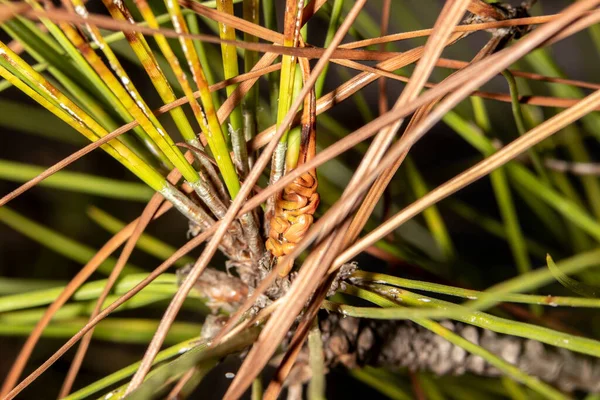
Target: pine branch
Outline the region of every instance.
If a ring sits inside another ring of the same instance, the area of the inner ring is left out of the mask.
[[[480,357],[472,355],[438,335],[410,321],[379,321],[341,316],[337,314],[330,314],[320,322],[323,339],[326,364],[331,367],[340,364],[352,368],[368,365],[378,367],[398,368],[405,367],[413,371],[428,371],[440,375],[461,375],[467,373],[484,376],[499,376],[500,372]],[[537,341],[499,334],[459,323],[444,321],[442,325],[470,341],[479,345],[513,364],[526,373],[556,386],[567,393],[577,390],[595,393],[600,391],[600,362],[574,353],[567,350],[548,347]]]

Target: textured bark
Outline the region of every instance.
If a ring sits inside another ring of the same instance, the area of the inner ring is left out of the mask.
[[[326,363],[330,366],[341,364],[349,368],[354,368],[366,365],[393,368],[407,367],[411,370],[429,371],[439,375],[459,375],[467,373],[483,376],[500,376],[501,372],[480,357],[470,354],[441,337],[410,321],[379,321],[345,317],[335,314],[329,314],[320,324],[323,338]],[[506,360],[531,376],[535,376],[567,392],[578,390],[595,393],[600,392],[600,361],[559,348],[551,348],[537,341],[499,334],[459,323],[443,320],[442,325],[471,342],[475,343]]]

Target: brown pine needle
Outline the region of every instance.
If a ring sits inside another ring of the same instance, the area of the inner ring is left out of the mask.
[[[387,94],[387,86],[385,78],[383,78],[378,81],[379,88],[378,99],[378,105],[379,115],[383,114],[388,111],[389,108]],[[391,0],[384,0],[382,6],[381,23],[380,36],[386,36],[388,31],[390,12],[391,8]],[[381,43],[379,47],[379,51],[385,51],[385,43]]]
[[[451,106],[451,104],[455,105],[459,101],[460,97],[460,92],[465,92],[464,88],[462,88],[453,94],[444,102],[443,107],[442,105],[437,109],[435,111],[432,115],[421,123],[414,131],[420,130],[414,133],[416,136],[424,134],[428,128],[432,126],[434,120],[437,121]],[[395,146],[393,154],[391,150],[390,153],[386,158],[390,163],[395,159],[392,158],[392,154],[396,155],[396,157],[401,154],[402,154],[399,149],[403,147],[401,142],[404,140],[404,136],[401,141]],[[585,106],[591,107],[591,110],[598,105],[594,103],[590,106],[589,103],[584,103],[584,106],[581,106],[582,100],[577,105],[570,109],[571,111],[575,107],[579,107],[578,110]],[[520,52],[526,53],[527,51],[523,48],[527,47],[521,43],[518,50]],[[388,226],[389,221],[387,223],[377,228],[376,232],[382,232],[384,225]],[[512,53],[508,53],[513,57],[517,51],[517,46],[512,48]],[[367,243],[366,238],[365,238],[360,241],[363,247]],[[534,38],[539,41],[541,36],[540,32],[536,32],[537,36]],[[485,62],[481,62],[480,65],[483,65],[490,61],[489,59]],[[496,58],[500,58],[499,53],[493,57]],[[550,25],[544,28],[550,31]],[[337,259],[336,261],[336,265],[341,265]],[[367,235],[372,238],[376,235]],[[562,115],[569,110],[567,110],[560,114]],[[404,146],[405,150],[410,145]],[[503,52],[511,51],[507,49]],[[587,99],[595,95],[590,95]],[[373,242],[368,242],[370,246]],[[533,37],[529,39],[533,41]],[[411,139],[412,142],[416,139]],[[505,59],[500,62],[506,61]],[[509,65],[507,62],[505,65]],[[386,164],[383,161],[382,164]],[[378,170],[382,170],[379,167]],[[387,230],[386,233],[390,233]],[[348,250],[344,254],[350,251]],[[549,136],[551,133],[546,135]],[[383,234],[380,238],[384,236]],[[355,245],[353,248],[357,247]],[[579,118],[575,118],[575,120],[577,119]],[[411,130],[411,134],[413,133]],[[573,8],[570,9],[573,10]],[[546,126],[548,125],[543,125]]]
[[[357,212],[347,233],[345,243],[346,246],[353,242],[361,232],[379,200],[384,193],[387,187],[400,166],[408,154],[407,150],[396,159],[393,165],[384,171],[376,180],[367,194],[363,203]],[[411,133],[412,128],[426,117],[441,99],[436,100],[418,109],[413,115],[406,129],[402,140],[408,137]],[[474,58],[472,62],[476,62],[494,52],[499,42],[499,37],[493,36]]]
[[[304,98],[311,89],[322,70],[343,38],[360,9],[364,4],[366,0],[359,0],[353,7],[348,17],[340,27],[331,44],[327,49],[323,56],[317,63],[307,82],[298,95],[280,126],[274,138],[265,149],[257,160],[224,218],[198,260],[172,300],[143,358],[139,368],[127,389],[128,394],[139,386],[148,372],[169,328],[176,316],[187,295],[214,254],[218,245],[226,231],[245,201],[251,190],[267,165],[273,152],[286,128],[292,121],[297,110],[303,102]]]
[[[41,336],[44,329],[48,324],[54,315],[68,300],[77,290],[95,271],[100,264],[113,252],[125,242],[135,227],[135,223],[130,223],[108,241],[65,287],[63,291],[53,302],[47,309],[30,334],[20,351],[3,383],[2,389],[0,393],[0,397],[4,398],[17,382],[37,342]]]
[[[518,100],[522,104],[526,104],[546,107],[567,108],[577,103],[581,99],[573,98],[562,98],[546,96],[520,95]],[[367,72],[378,76],[387,78],[402,82],[408,82],[410,78],[398,75],[378,68],[367,66],[352,60],[335,60],[334,63],[358,70],[363,72]],[[470,95],[510,103],[512,100],[510,94],[482,91],[474,91]],[[584,82],[577,82],[576,86],[594,89],[600,89],[600,84]],[[567,79],[543,77],[542,81],[552,81],[556,83],[566,83],[565,81],[574,82]],[[424,87],[430,88],[434,87],[438,84],[427,82]],[[460,62],[461,68],[466,67],[470,63],[464,62]],[[321,107],[319,114],[327,110],[323,107]],[[519,71],[515,71],[519,75]]]
[[[501,20],[505,18],[500,11],[496,8],[489,4],[481,0],[472,0],[468,7],[468,11],[474,14],[484,18],[492,19],[497,20]]]
[[[538,25],[549,22],[559,17],[561,14],[552,14],[554,15],[536,16],[521,18],[517,18],[497,21],[464,25],[460,25],[455,28],[454,32],[475,32],[484,30],[495,29],[506,27]],[[395,42],[410,39],[428,36],[432,33],[432,29],[423,29],[414,31],[392,34],[343,44],[340,48],[355,49],[380,44]],[[588,15],[600,14],[600,11],[590,11]]]
[[[189,241],[181,247],[138,284],[114,302],[100,312],[95,318],[90,321],[47,360],[9,392],[2,400],[11,400],[36,379],[61,357],[88,332],[97,324],[115,310],[142,290],[155,279],[162,274],[172,266],[174,262],[191,251],[205,241],[215,229],[203,232]],[[128,226],[133,231],[135,221]],[[122,238],[121,245],[127,238],[128,236]]]
[[[551,22],[529,35],[514,46],[497,53],[489,58],[479,62],[460,72],[447,81],[445,85],[438,86],[406,105],[401,112],[389,112],[362,127],[318,154],[314,159],[285,175],[275,186],[291,182],[294,178],[319,165],[334,154],[339,154],[352,146],[369,137],[377,130],[390,124],[414,111],[419,107],[460,87],[459,96],[466,97],[464,92],[477,87],[484,81],[490,78],[538,45],[545,39],[558,31],[588,9],[598,4],[600,0],[587,0],[578,3],[565,10],[561,17]],[[292,260],[312,242],[321,232],[326,227],[331,227],[330,222],[338,217],[342,206],[339,201],[322,217],[314,225],[293,253],[289,254],[283,263]],[[225,330],[235,323],[243,313],[272,282],[277,272],[277,268],[264,279],[242,307],[233,315],[226,326]],[[397,157],[393,159],[387,157],[381,162],[373,173],[359,187],[363,192],[373,179],[375,172],[383,170],[395,161]],[[261,199],[275,187],[269,187],[248,202],[247,207],[254,205],[252,201]],[[400,149],[407,150],[405,141]],[[401,154],[396,146],[396,153]],[[452,99],[456,104],[458,99]]]
[[[583,88],[593,89],[595,90],[600,88],[600,84],[564,78],[555,77],[551,77],[539,74],[523,71],[513,70],[509,70],[514,76],[532,80],[536,80],[544,82],[556,83],[575,86]],[[437,65],[441,67],[456,69],[460,69],[467,66],[468,62],[444,58],[440,58]],[[584,29],[584,28],[593,24],[588,18],[582,18],[569,27],[577,26],[578,30],[577,31]],[[559,34],[556,35],[552,41],[543,44],[546,45],[555,42],[555,38],[562,37],[566,29]],[[600,17],[600,13],[596,13],[597,16]],[[586,23],[582,25],[582,21]]]
[[[484,160],[442,185],[433,190],[395,215],[383,224],[368,234],[342,253],[336,260],[334,265],[339,266],[361,252],[365,246],[369,246],[403,223],[431,205],[436,203],[488,174],[516,157],[523,152],[594,110],[600,103],[600,89],[580,101],[575,105],[546,121]]]
[[[184,33],[179,33],[174,30],[165,28],[155,29],[137,24],[115,20],[111,18],[96,14],[90,14],[84,18],[78,15],[57,9],[38,10],[26,9],[21,15],[28,18],[37,19],[47,18],[57,22],[67,22],[80,25],[90,24],[110,30],[126,32],[136,32],[146,35],[161,34],[169,38],[188,38],[214,44],[229,44],[244,49],[260,52],[294,56],[312,59],[322,58],[327,49],[315,47],[291,48],[263,43],[246,42],[238,40],[224,40],[212,35]],[[380,61],[399,54],[395,52],[387,52],[345,49],[339,49],[334,52],[332,58],[339,59],[347,59]],[[241,19],[237,19],[246,23],[234,27],[243,32],[248,31],[256,36],[265,39],[264,28],[260,30],[244,28],[250,23]],[[13,9],[3,4],[0,8],[0,13],[11,13]],[[278,33],[268,30],[270,36],[280,37]],[[193,3],[192,9],[198,6],[203,7],[198,3]],[[215,18],[216,21],[222,20],[228,18]],[[259,25],[250,24],[254,29]],[[210,10],[218,14],[218,10]]]
[[[90,321],[99,314],[105,301],[117,280],[135,247],[139,238],[140,237],[158,209],[163,200],[162,196],[157,193],[151,199],[138,219],[134,229],[118,259],[117,263],[111,272],[102,291],[97,300],[93,310],[89,318]],[[66,397],[70,392],[78,373],[92,338],[94,330],[93,327],[82,339],[70,367],[59,394],[59,398]]]
[[[45,179],[69,165],[75,161],[115,138],[131,129],[138,124],[133,122],[123,126],[72,154],[50,167],[40,174],[6,195],[0,199],[0,207],[4,206],[10,201],[32,188]]]
[[[114,131],[74,153],[57,163],[47,169],[39,175],[25,183],[0,199],[0,208],[9,202],[33,187],[45,179],[69,165],[104,144],[139,125],[138,121],[133,121],[120,127]],[[264,74],[277,70],[280,66],[278,64],[268,67],[260,68],[255,71],[239,75],[237,77],[219,82],[209,87],[210,91],[214,91],[222,89],[229,85],[249,80],[253,82]],[[187,98],[183,97],[176,101],[162,106],[153,112],[157,116],[161,115],[188,102]],[[247,84],[240,91],[237,101],[240,101],[249,88]],[[237,105],[232,101],[227,105],[233,109]],[[224,119],[229,115],[225,112],[221,113]],[[195,91],[194,96],[199,98],[199,92]]]
[[[315,318],[320,308],[320,304],[328,292],[331,281],[326,279],[320,280],[321,275],[306,274],[313,283],[315,288],[322,282],[313,300],[308,306],[292,339],[284,357],[279,366],[264,395],[264,400],[275,400],[278,396],[285,381],[291,370],[311,328],[312,322]],[[307,259],[303,268],[305,269],[314,268],[316,273],[319,265],[324,264],[330,264],[334,258],[333,255],[340,251],[343,245],[343,235],[337,235],[335,238],[332,234],[325,242],[323,242],[313,254],[318,254],[312,259]],[[339,229],[342,231],[348,227],[349,223],[347,223]],[[288,302],[294,298],[291,296]]]
[[[244,392],[240,389],[247,387],[255,376],[257,366],[262,369],[290,327],[294,320],[318,285],[333,259],[332,255],[344,245],[345,234],[351,221],[347,219],[344,224],[326,237],[327,232],[321,232],[316,239],[322,238],[324,240],[312,254],[318,254],[304,264],[286,296],[287,301],[276,311],[261,333],[258,342],[253,346],[224,398],[238,398]],[[433,32],[424,48],[422,57],[418,63],[411,79],[400,96],[392,112],[401,108],[416,98],[433,70],[437,59],[447,44],[453,42],[457,37],[450,39],[452,28],[458,23],[471,0],[461,0],[445,5],[436,22]],[[340,215],[328,225],[333,227],[353,209],[360,194],[354,192],[364,175],[368,173],[372,166],[377,164],[383,155],[383,150],[389,145],[392,138],[402,121],[395,121],[391,127],[384,127],[377,135],[345,190],[338,204],[342,204]],[[292,259],[302,250],[298,249],[288,256]],[[322,218],[311,230],[314,234],[317,226],[326,218]],[[304,239],[299,247],[306,248],[308,243]],[[312,298],[312,302],[320,303],[321,299]],[[234,386],[238,377],[242,383]],[[244,371],[244,367],[253,369],[253,371]],[[246,376],[242,375],[243,370]]]
[[[110,274],[89,318],[90,321],[99,314],[106,299],[110,293],[119,276],[129,259],[139,239],[152,219],[157,218],[157,212],[164,200],[161,194],[155,193],[144,209],[141,215],[136,220],[135,228],[128,239],[113,269]],[[59,394],[59,398],[67,396],[70,392],[85,356],[93,335],[94,329],[92,328],[82,339],[70,367]],[[178,170],[173,170],[167,178],[171,184],[174,184],[182,177]],[[194,158],[189,151],[186,155],[187,162],[191,162]]]
[[[166,397],[166,399],[180,399],[180,394],[183,389],[188,382],[194,375],[194,373],[198,370],[194,367],[185,373],[177,382]]]
[[[377,78],[376,74],[363,73],[356,76],[329,93],[319,98],[317,105],[317,114],[320,114],[338,104]],[[400,68],[418,60],[422,52],[422,48],[414,48],[394,58],[381,63],[376,66],[378,69],[382,69],[390,71]],[[254,138],[250,143],[251,150],[256,150],[264,146],[271,138],[276,129],[274,125],[263,131]],[[438,59],[438,64],[451,68],[463,68],[469,63],[461,61],[447,60],[440,62]],[[575,32],[571,28],[576,25],[578,29],[583,29],[594,22],[586,18],[586,24],[579,23],[584,19],[580,19],[577,23],[573,24],[568,28],[572,30],[571,34]],[[521,76],[530,78],[539,77],[535,74],[515,72],[515,76]],[[586,87],[596,89],[596,84],[585,83]],[[535,99],[547,104],[545,99],[536,97]],[[564,102],[564,99],[556,99],[557,103]],[[557,83],[567,83],[564,81],[552,80]],[[559,34],[564,37],[564,30]],[[524,100],[528,97],[522,97]],[[547,78],[549,82],[551,78]]]
[[[574,22],[552,38],[544,45],[551,45],[572,35],[589,26],[596,24],[600,22],[600,10],[592,13],[588,13]]]
[[[13,388],[22,372],[33,350],[43,331],[55,314],[87,279],[94,273],[98,266],[129,238],[134,234],[139,222],[139,217],[122,229],[109,240],[67,285],[63,291],[48,308],[29,336],[12,366],[4,382],[0,393],[0,397],[4,396],[9,390]],[[173,207],[171,203],[165,202],[162,206],[153,212],[153,220],[158,218]],[[181,174],[174,169],[167,178],[173,185],[181,178]],[[158,206],[162,200],[162,196],[155,194],[151,200],[157,199],[160,200]]]
[[[243,81],[227,99],[221,106],[217,112],[217,116],[220,122],[223,123],[229,115],[241,102],[241,100],[250,89],[257,81],[262,76],[269,72],[281,69],[281,64],[279,63],[271,65],[278,55],[273,53],[265,53],[248,74],[259,71],[264,72],[259,75],[257,75]]]

